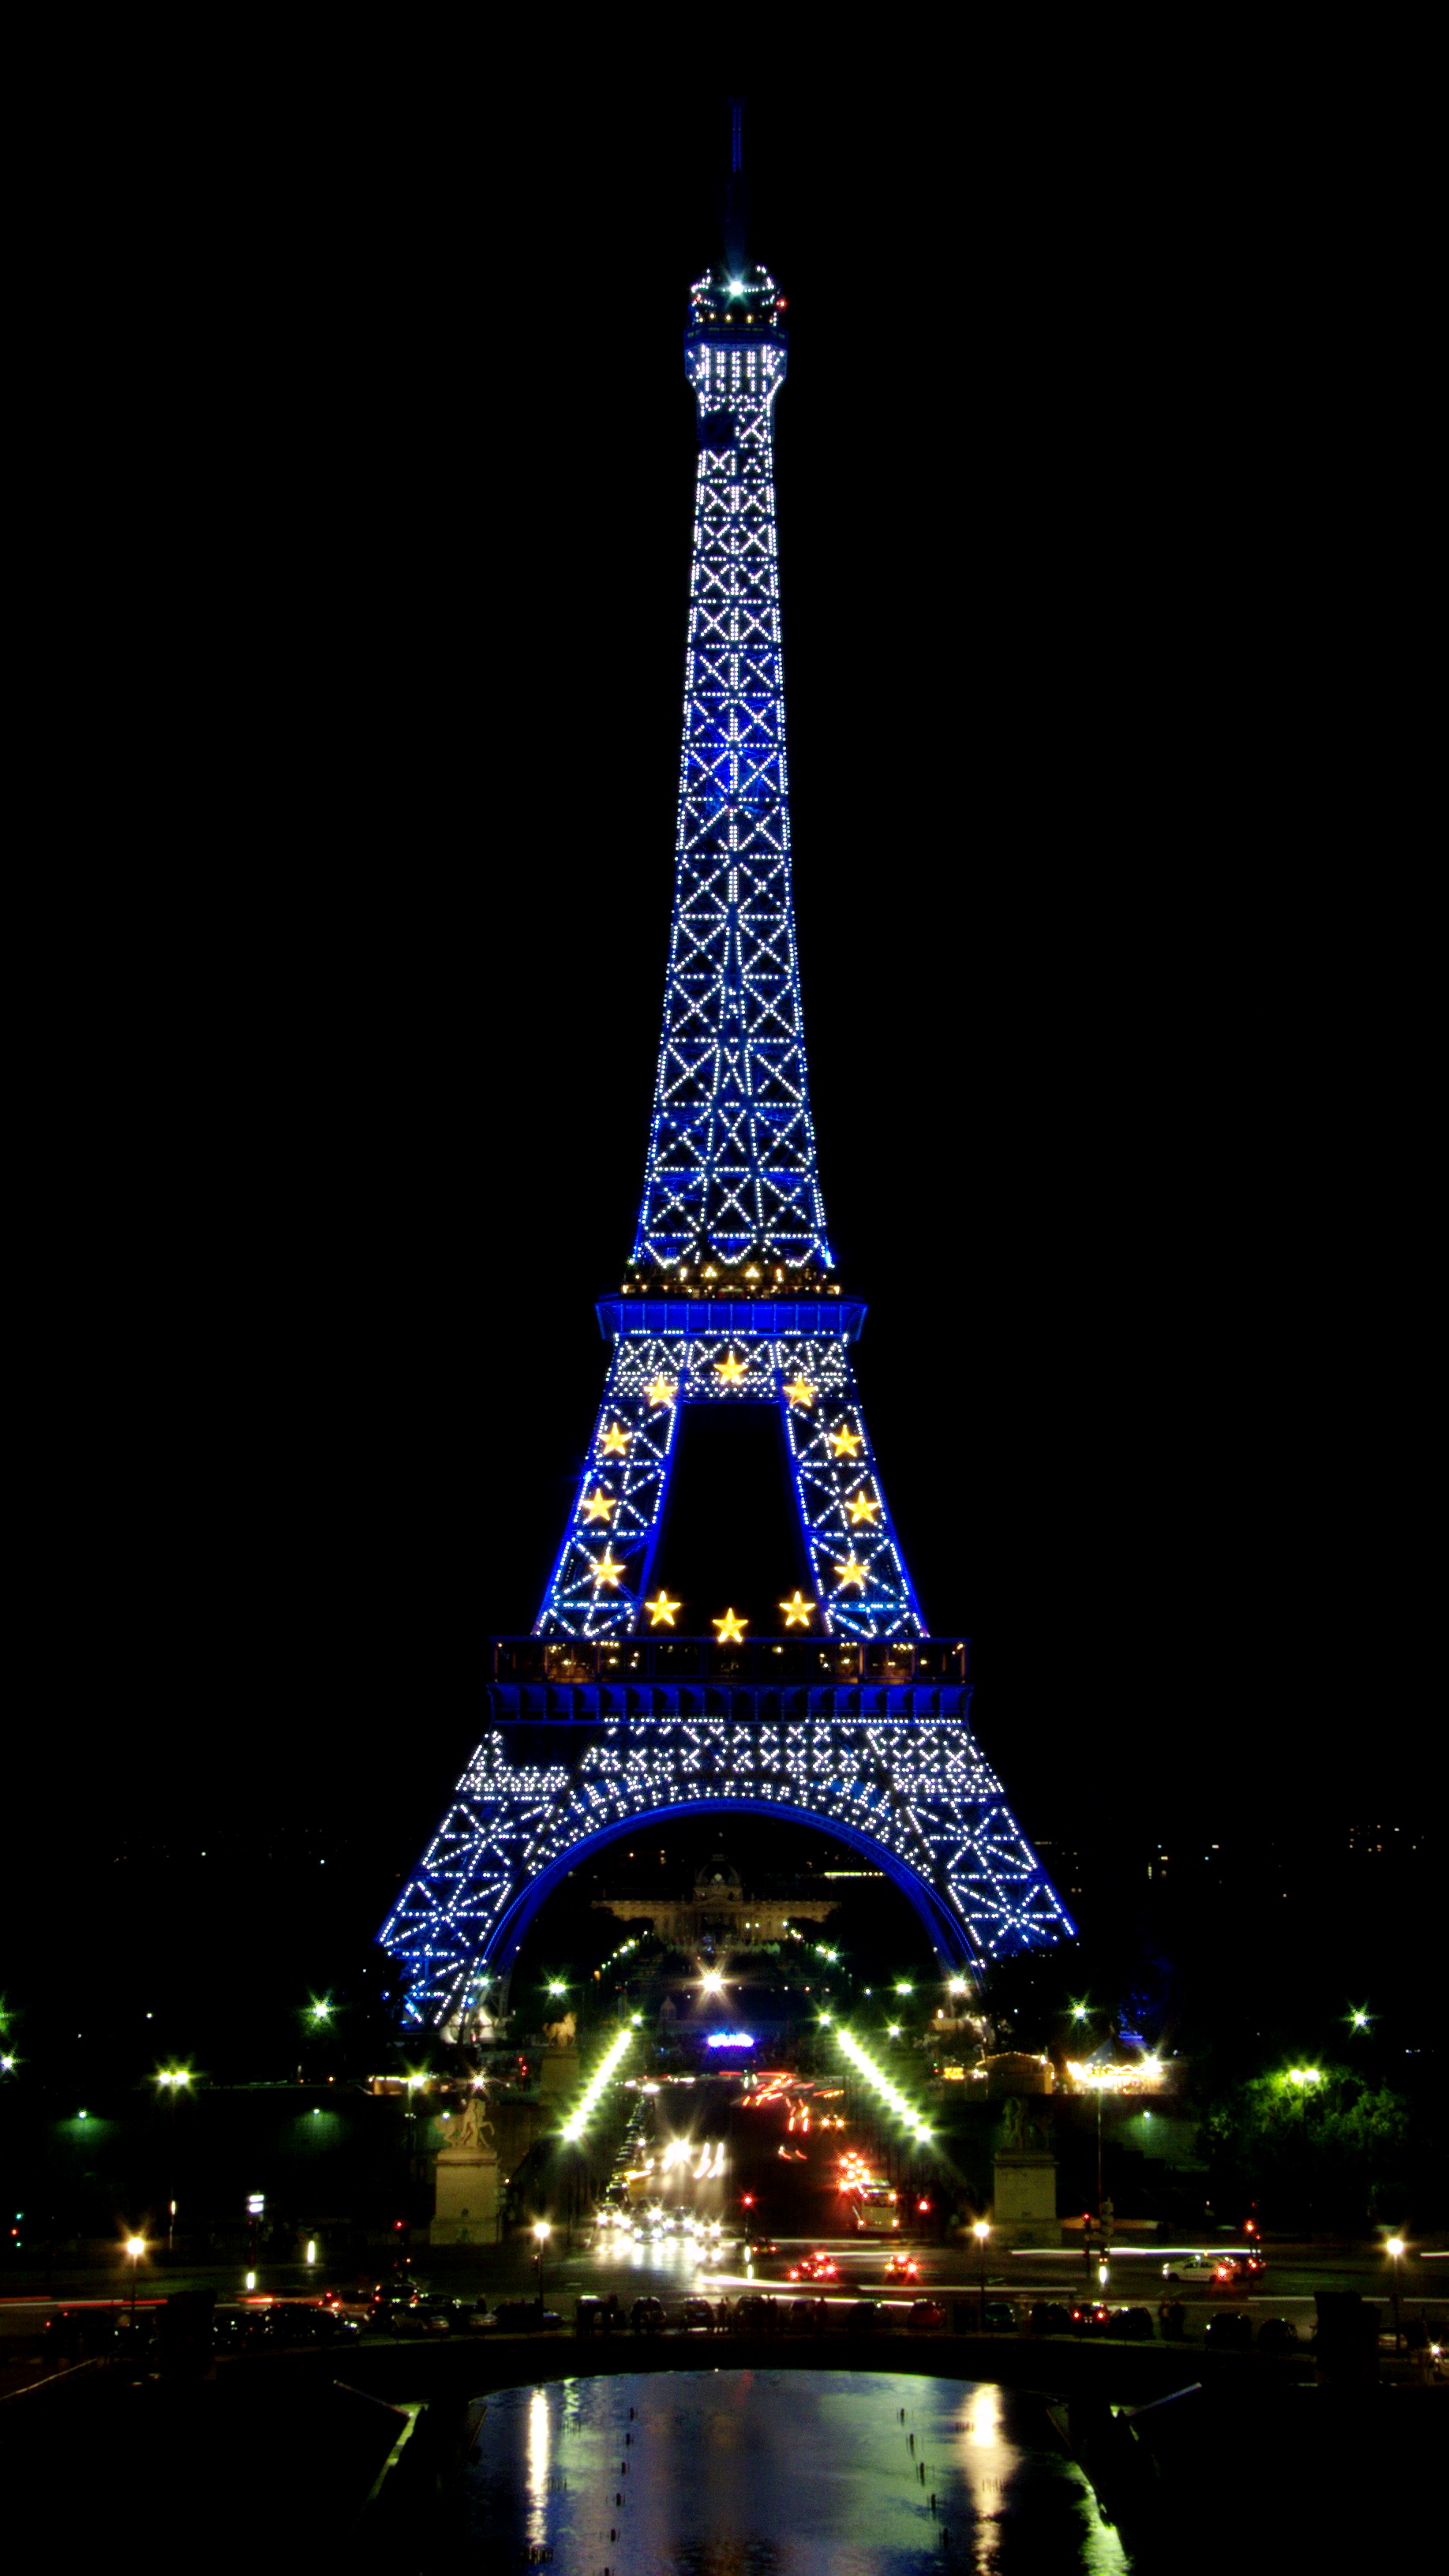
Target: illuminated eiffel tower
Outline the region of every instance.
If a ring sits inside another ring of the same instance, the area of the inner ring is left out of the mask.
[[[773,461],[773,409],[786,373],[785,299],[726,220],[726,258],[692,286],[684,347],[699,436],[673,912],[658,1071],[639,1222],[622,1286],[596,1308],[612,1352],[602,1403],[532,1638],[492,1641],[487,1731],[381,1937],[407,1974],[410,2017],[459,2032],[508,1970],[533,1913],[584,1852],[651,1818],[742,1808],[815,1825],[854,1844],[902,1885],[951,1967],[1070,1937],[1074,1931],[969,1731],[965,1643],[928,1637],[877,1469],[850,1358],[866,1307],[841,1291],[826,1231],[807,1081],[793,912]],[[778,1604],[779,1634],[755,1636],[722,1594],[707,1637],[675,1633],[684,1607],[655,1579],[682,1419],[693,1406],[776,1411],[807,1576]]]

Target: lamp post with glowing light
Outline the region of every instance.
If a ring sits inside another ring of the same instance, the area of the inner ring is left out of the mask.
[[[991,2231],[989,2223],[984,2220],[975,2221],[972,2230],[977,2244],[978,2254],[980,2319],[984,2330],[986,2295],[986,2250]]]
[[[131,2269],[130,2304],[130,2320],[133,2331],[135,2324],[137,2273],[139,2260],[146,2250],[145,2239],[137,2235],[130,2235],[124,2242],[124,2249],[130,2261]]]
[[[543,2315],[543,2263],[544,2249],[551,2235],[551,2224],[543,2219],[534,2223],[532,2231],[535,2245],[536,2300],[540,2322]]]
[[[1400,2274],[1400,2262],[1406,2250],[1406,2243],[1402,2237],[1395,2235],[1387,2240],[1385,2249],[1393,2262],[1392,2290],[1395,2324],[1395,2353],[1397,2358],[1401,2351]]]
[[[190,2068],[173,2066],[158,2071],[155,2080],[169,2102],[168,2134],[169,2138],[170,2190],[168,2206],[167,2255],[169,2260],[174,2251],[174,2233],[177,2207],[176,2192],[176,2147],[175,2114],[179,2094],[191,2085]]]

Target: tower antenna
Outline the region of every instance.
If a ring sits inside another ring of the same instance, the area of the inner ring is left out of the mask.
[[[739,275],[745,263],[748,226],[749,199],[748,184],[744,170],[743,130],[744,98],[731,98],[728,103],[730,110],[730,172],[722,194],[720,213],[725,258],[731,273]]]

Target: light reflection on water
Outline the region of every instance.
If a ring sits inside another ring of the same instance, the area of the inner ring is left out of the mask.
[[[466,2497],[470,2537],[507,2565],[546,2548],[574,2576],[767,2576],[906,2576],[906,2571],[969,2570],[972,2576],[1118,2575],[1130,2565],[1115,2531],[1101,2522],[1089,2486],[1052,2441],[1039,2400],[992,2385],[880,2371],[755,2371],[722,2368],[567,2380],[490,2394]]]

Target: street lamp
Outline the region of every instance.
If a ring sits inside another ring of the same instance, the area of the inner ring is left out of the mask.
[[[1406,2250],[1406,2243],[1402,2237],[1395,2235],[1387,2240],[1386,2249],[1393,2262],[1392,2286],[1395,2323],[1395,2352],[1397,2357],[1401,2350],[1400,2279],[1400,2262]]]
[[[979,2292],[981,2325],[984,2330],[984,2322],[986,2298],[986,2248],[991,2231],[989,2223],[983,2220],[974,2222],[972,2231],[978,2246]]]
[[[535,2244],[536,2300],[540,2322],[543,2315],[543,2273],[542,2269],[544,2249],[552,2233],[549,2221],[539,2220],[534,2223],[532,2231]]]
[[[131,2325],[134,2330],[135,2318],[137,2271],[139,2260],[146,2250],[145,2238],[132,2234],[124,2242],[124,2250],[130,2260],[131,2268],[130,2311]]]

